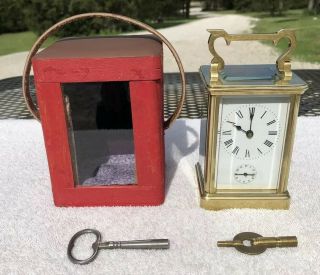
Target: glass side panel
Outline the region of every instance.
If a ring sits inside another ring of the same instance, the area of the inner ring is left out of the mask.
[[[135,162],[130,95],[128,82],[104,82],[102,83],[66,83],[62,84],[62,88],[65,106],[66,117],[68,128],[69,142],[71,151],[75,184],[84,186],[97,185],[118,185],[135,184],[136,180],[136,167]]]

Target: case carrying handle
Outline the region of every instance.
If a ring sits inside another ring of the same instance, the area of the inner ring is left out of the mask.
[[[156,30],[150,26],[132,18],[120,15],[109,13],[86,13],[82,14],[79,14],[62,20],[57,23],[45,31],[38,39],[34,44],[26,60],[24,69],[22,82],[23,90],[23,95],[28,108],[31,113],[36,120],[40,121],[40,116],[39,111],[36,107],[32,99],[30,94],[29,79],[32,64],[31,60],[36,54],[41,46],[48,37],[56,32],[64,26],[71,23],[83,19],[94,18],[107,18],[125,22],[139,27],[153,34],[161,40],[169,49],[174,57],[179,69],[181,78],[182,86],[182,91],[181,96],[176,109],[172,115],[164,122],[164,129],[169,128],[178,117],[182,109],[185,98],[186,90],[186,81],[183,66],[181,61],[176,51],[169,41],[160,33]]]

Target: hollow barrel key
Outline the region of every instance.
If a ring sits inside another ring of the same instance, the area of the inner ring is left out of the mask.
[[[152,239],[144,240],[122,241],[113,241],[101,242],[101,234],[98,230],[92,229],[85,229],[78,232],[73,236],[69,242],[67,250],[67,254],[69,259],[72,263],[77,264],[83,265],[92,262],[97,256],[100,249],[169,249],[170,245],[169,239]],[[95,241],[92,245],[93,253],[89,258],[80,260],[75,258],[72,253],[72,250],[77,239],[84,234],[93,234],[97,237]]]
[[[263,253],[267,248],[282,247],[297,247],[298,244],[297,237],[293,236],[269,237],[264,237],[256,233],[250,232],[243,232],[236,235],[232,241],[218,241],[217,244],[218,247],[234,247],[240,252],[251,255],[255,255]],[[247,246],[245,242],[248,242]]]

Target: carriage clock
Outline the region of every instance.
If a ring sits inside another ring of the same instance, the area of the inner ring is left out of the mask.
[[[296,39],[293,31],[284,29],[272,34],[251,34],[237,35],[229,34],[222,30],[211,29],[208,45],[213,57],[210,66],[200,66],[200,74],[208,93],[208,117],[201,121],[200,140],[200,159],[196,166],[197,177],[200,193],[200,206],[206,209],[215,210],[230,208],[250,208],[289,209],[290,197],[287,188],[290,164],[300,100],[300,96],[307,90],[307,84],[291,71],[290,55],[296,44]],[[224,38],[228,46],[233,41],[272,40],[275,45],[283,38],[289,39],[288,48],[277,60],[275,65],[224,65],[224,60],[217,54],[214,44],[217,38]]]

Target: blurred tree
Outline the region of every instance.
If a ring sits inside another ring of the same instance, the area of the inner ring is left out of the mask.
[[[282,13],[284,6],[283,0],[279,0],[278,3],[278,10],[280,17],[282,14]]]
[[[184,0],[178,0],[174,1],[170,0],[135,0],[133,1],[137,12],[137,16],[139,20],[163,21],[164,17],[166,17],[175,16],[179,14],[180,10],[183,10],[186,1]],[[189,11],[186,12],[189,14]]]
[[[222,7],[225,9],[230,10],[228,9],[233,9],[234,7],[234,0],[225,0],[223,1],[222,2]]]
[[[287,10],[290,6],[290,4],[294,2],[296,0],[263,0],[259,1],[249,0],[239,0],[234,2],[234,6],[236,10],[244,12],[251,11],[267,11],[269,10],[271,15],[273,16],[278,15],[282,15],[283,11]]]
[[[229,10],[234,8],[234,4],[235,0],[203,0],[203,10],[214,10],[212,11],[221,10]]]
[[[184,13],[186,18],[189,18],[190,16],[190,10],[191,4],[191,0],[185,0],[184,3],[184,8],[185,12]]]
[[[308,12],[311,14],[318,14],[320,10],[320,0],[309,0],[308,3]]]
[[[190,6],[191,0],[98,0],[0,0],[0,33],[5,32],[13,32],[28,29],[40,34],[59,21],[65,18],[79,13],[96,12],[107,12],[121,14],[138,19],[142,21],[163,21],[165,17],[177,16],[183,15],[186,17],[190,17]],[[57,33],[57,36],[66,36],[83,34],[86,35],[93,33],[98,33],[108,27],[112,32],[127,31],[135,28],[130,25],[123,22],[114,22],[113,20],[97,19],[91,19],[87,23],[79,22],[75,22],[65,26]]]
[[[137,18],[141,20],[155,20],[163,18],[163,3],[160,2],[162,1],[138,0],[134,0],[134,4],[136,8]]]
[[[27,25],[29,30],[35,31],[37,34],[41,33],[50,27],[55,23],[61,19],[65,17],[66,14],[68,14],[68,2],[70,1],[64,0],[53,0],[49,1],[37,0],[26,0],[25,3],[26,4],[25,9],[25,21]]]
[[[277,0],[273,0],[269,1],[271,2],[270,8],[270,12],[271,16],[274,16],[276,12],[276,5],[275,1]]]
[[[14,32],[23,31],[27,29],[27,27],[25,23],[23,9],[24,5],[24,1],[22,0],[1,0],[0,3],[0,35],[1,33],[10,32]]]
[[[287,4],[288,8],[293,9],[305,9],[308,4],[308,1],[310,0],[285,0],[289,2]]]
[[[217,11],[220,3],[222,1],[216,0],[204,0],[204,3],[203,10],[207,11],[209,10],[213,11]]]
[[[135,8],[133,0],[110,0],[106,1],[102,0],[27,0],[28,3],[26,11],[26,22],[29,28],[37,33],[41,33],[60,20],[76,14],[92,12],[106,12],[123,14],[128,16],[135,17],[136,15]],[[98,19],[88,19],[86,23],[80,21],[72,23],[63,27],[57,34],[57,36],[68,36],[96,34],[107,27],[115,31],[120,30],[120,29],[125,31],[131,29],[130,25],[120,22],[115,23],[111,20],[96,18]]]
[[[219,10],[223,9],[225,10],[229,10],[234,8],[234,4],[235,0],[203,0],[203,10]]]
[[[96,34],[100,32],[104,25],[102,19],[87,19],[88,22],[86,23],[83,21],[74,22],[63,27],[59,32],[59,36],[70,36],[83,34],[82,35]],[[102,9],[98,2],[94,0],[72,0],[68,2],[67,11],[67,16],[63,16],[65,17],[83,13],[92,12],[98,12],[102,10]],[[61,19],[62,18],[57,18],[56,22]],[[62,1],[64,0],[59,0]]]

